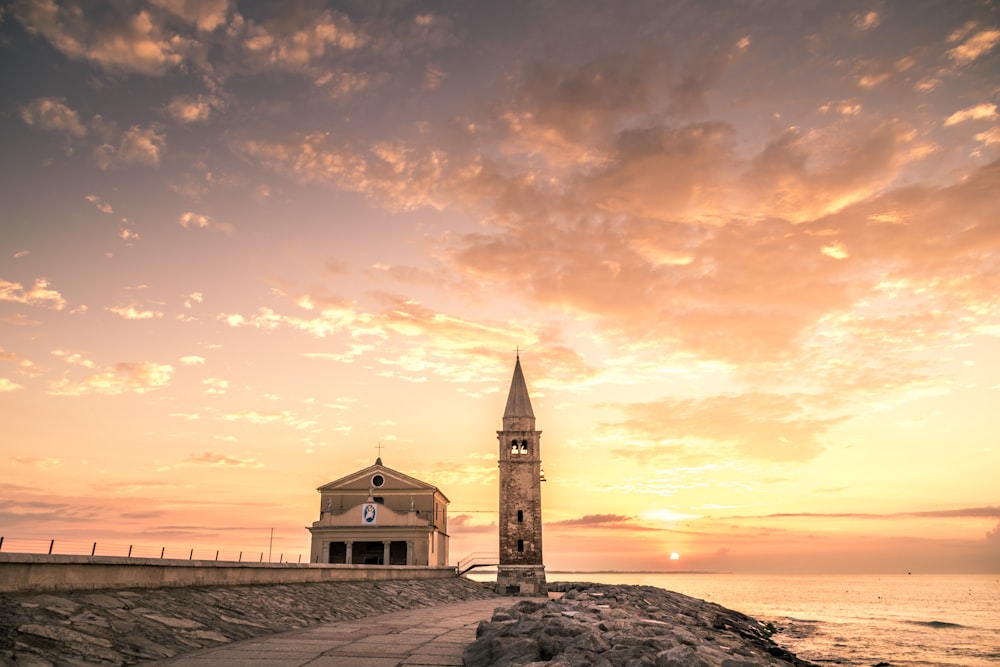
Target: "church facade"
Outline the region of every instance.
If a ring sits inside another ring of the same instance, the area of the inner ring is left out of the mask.
[[[447,566],[448,560],[447,497],[434,486],[384,466],[380,456],[373,465],[319,487],[320,499],[319,519],[308,528],[312,536],[310,563],[364,565]]]

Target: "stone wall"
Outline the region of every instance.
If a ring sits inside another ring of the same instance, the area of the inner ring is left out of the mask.
[[[274,563],[241,563],[191,560],[14,554],[0,554],[0,593],[97,589],[149,588],[221,585],[275,584],[342,581],[373,581],[454,578],[454,567],[378,566]]]

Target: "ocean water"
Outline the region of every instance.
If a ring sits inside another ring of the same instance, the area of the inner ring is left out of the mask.
[[[964,667],[1000,666],[1000,575],[787,575],[588,573],[572,574],[548,572],[548,581],[588,581],[597,583],[650,585],[720,604],[781,628],[773,640],[802,658],[823,665],[871,666],[886,662],[895,667],[959,666]]]

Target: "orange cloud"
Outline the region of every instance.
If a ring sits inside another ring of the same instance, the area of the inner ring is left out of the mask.
[[[21,108],[21,117],[27,125],[44,129],[66,131],[70,136],[81,137],[87,134],[87,128],[81,123],[77,112],[67,106],[62,98],[39,98]]]
[[[204,465],[227,468],[231,467],[238,468],[262,468],[264,464],[252,458],[242,459],[237,457],[210,452],[206,452],[196,455],[192,455],[180,462],[183,465]]]
[[[611,433],[624,440],[649,443],[649,448],[624,447],[613,450],[617,456],[655,458],[664,455],[682,455],[712,459],[734,450],[740,457],[774,460],[809,460],[822,452],[822,435],[843,418],[827,416],[811,408],[811,397],[746,393],[739,395],[725,395],[696,399],[667,399],[618,406],[625,415],[624,421],[602,424],[602,432]]]
[[[117,395],[129,392],[143,394],[168,385],[173,372],[173,366],[151,362],[121,362],[100,373],[90,376],[79,382],[74,382],[67,378],[53,382],[47,393],[51,395],[76,396],[91,394]]]
[[[0,279],[0,302],[4,301],[29,305],[38,305],[57,310],[61,310],[65,307],[67,302],[58,291],[50,289],[48,280],[44,278],[37,278],[31,288],[26,291],[21,284]]]
[[[190,43],[161,25],[154,14],[144,10],[133,13],[115,11],[105,23],[90,22],[88,14],[51,2],[30,2],[16,4],[14,14],[30,33],[42,35],[57,49],[72,58],[89,60],[107,69],[131,71],[152,75],[160,75],[179,66]]]

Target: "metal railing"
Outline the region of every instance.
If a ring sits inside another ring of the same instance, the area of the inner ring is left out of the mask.
[[[499,563],[499,552],[474,552],[459,560],[456,566],[457,575],[461,575],[475,568],[497,566]]]
[[[192,560],[208,560],[230,562],[266,562],[291,563],[293,555],[286,561],[282,552],[277,560],[273,562],[271,553],[263,551],[247,551],[227,550],[196,547],[155,546],[101,542],[86,542],[69,540],[16,538],[0,536],[0,552],[8,553],[31,554],[109,556],[140,558]],[[302,563],[302,554],[298,554],[296,562]]]

